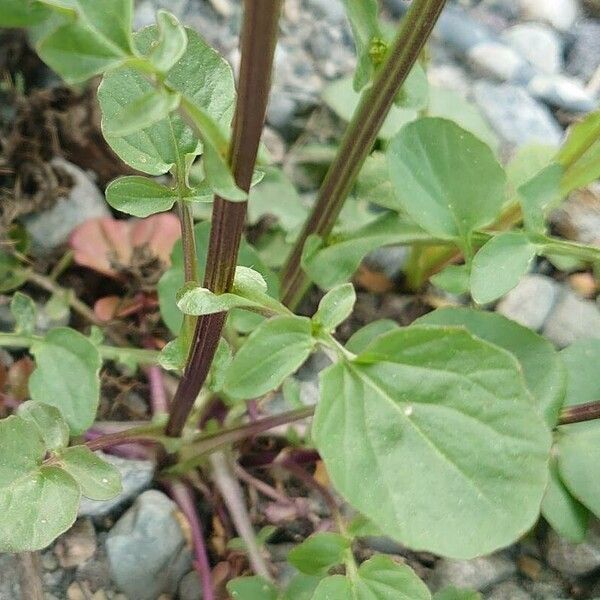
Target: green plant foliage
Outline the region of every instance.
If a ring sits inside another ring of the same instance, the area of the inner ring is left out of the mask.
[[[279,316],[261,323],[250,335],[235,355],[225,376],[224,391],[233,398],[240,400],[258,397],[279,386],[287,376],[296,371],[304,362],[313,350],[314,345],[310,320],[304,317],[292,316]]]
[[[379,25],[378,14],[379,10],[377,0],[344,0],[347,15],[350,22],[357,51],[358,62],[353,81],[353,89],[358,92],[367,85],[371,79],[375,68],[372,52],[372,45],[378,41],[382,42],[383,35]]]
[[[542,514],[556,532],[575,543],[584,542],[589,520],[589,511],[571,494],[562,480],[558,470],[557,460],[552,457],[550,465],[550,480],[542,504]]]
[[[546,217],[562,198],[560,187],[564,169],[558,163],[551,163],[519,187],[517,191],[523,212],[524,223],[527,229],[534,232],[545,233],[546,227]]]
[[[451,586],[439,591],[434,594],[433,600],[482,600],[482,596],[478,593],[473,591],[461,589]]]
[[[405,126],[391,142],[387,154],[391,180],[395,188],[397,198],[408,215],[418,224],[431,234],[442,238],[459,240],[467,244],[472,232],[491,223],[498,214],[505,200],[506,176],[488,146],[452,122],[437,118],[425,118]]]
[[[48,9],[37,2],[29,0],[3,0],[0,4],[0,27],[26,27],[34,25],[42,21],[48,17],[50,13]]]
[[[529,181],[552,162],[556,153],[556,147],[540,144],[531,144],[519,148],[506,166],[506,171],[509,185],[513,194],[522,185]]]
[[[302,266],[313,281],[322,288],[329,289],[349,280],[358,267],[362,259],[371,251],[384,245],[418,243],[424,241],[431,241],[431,236],[418,226],[396,214],[391,213],[383,215],[372,222],[358,229],[344,233],[335,234],[328,244],[323,245],[320,239],[316,236],[311,236],[305,245],[302,260]]]
[[[94,500],[109,500],[118,494],[122,488],[120,475],[116,468],[100,458],[85,446],[76,446],[65,449],[60,455],[60,462],[62,466],[78,483],[84,496]]]
[[[321,398],[314,418],[313,436],[336,489],[357,509],[389,535],[412,548],[427,550],[456,558],[470,558],[507,545],[529,528],[536,520],[546,483],[550,434],[533,407],[517,362],[509,353],[455,328],[414,327],[379,336],[353,362],[339,362],[321,375]],[[410,465],[405,470],[397,465]]]
[[[149,49],[148,58],[154,67],[160,72],[165,73],[169,71],[183,56],[187,47],[188,39],[185,29],[171,13],[160,9],[157,13],[157,24],[159,32],[159,37],[157,43]]]
[[[28,296],[18,291],[13,294],[10,305],[10,309],[15,321],[15,332],[28,335],[33,333],[35,327],[37,310],[34,301]]]
[[[177,92],[205,113],[206,118],[218,123],[230,115],[235,98],[233,76],[229,66],[197,33],[187,29],[187,45],[184,54],[169,72],[164,82],[172,91]],[[138,170],[151,175],[161,175],[175,167],[183,177],[185,166],[192,156],[201,153],[201,147],[191,130],[179,115],[171,115],[145,128],[125,136],[105,134],[107,141],[122,160]],[[153,85],[133,69],[123,67],[106,73],[98,90],[98,97],[103,115],[103,131],[111,131],[110,123],[121,115],[124,109],[153,90]],[[149,27],[137,33],[134,37],[135,45],[142,54],[148,54],[161,37],[157,27]]]
[[[496,313],[464,308],[444,308],[432,312],[418,319],[415,324],[464,327],[472,334],[509,352],[518,360],[528,388],[534,399],[539,411],[543,414],[548,425],[552,427],[556,425],[559,411],[564,399],[566,383],[566,372],[559,355],[551,343],[531,330]]]
[[[314,576],[327,574],[330,568],[343,563],[346,553],[350,548],[351,540],[339,534],[328,532],[323,532],[314,534],[291,550],[288,556],[288,561],[300,571],[305,574]]]
[[[558,471],[561,479],[571,494],[598,517],[600,513],[600,481],[595,477],[590,477],[600,459],[600,425],[597,420],[586,423],[578,423],[561,427],[557,434]],[[595,401],[600,397],[600,384],[597,377],[597,368],[600,358],[600,340],[583,340],[574,344],[560,352],[568,372],[565,407]]]
[[[297,574],[290,582],[281,600],[311,600],[316,589],[320,582],[320,578],[301,574]]]
[[[402,206],[396,199],[393,187],[389,178],[389,173],[385,153],[376,151],[369,156],[363,165],[355,186],[354,193],[359,199],[367,201],[382,207],[397,211],[402,211]]]
[[[255,576],[253,577],[242,577],[232,580],[227,583],[227,589],[233,600],[277,600],[278,593],[277,590],[271,583],[260,577]]]
[[[358,569],[356,575],[345,577],[337,575],[323,579],[317,588],[312,600],[354,599],[359,600],[431,600],[431,596],[426,586],[408,566],[396,563],[389,556],[377,555],[361,564]]]
[[[557,156],[557,160],[566,169],[561,185],[564,195],[575,189],[583,187],[600,177],[600,110],[586,116],[583,120],[572,127],[568,137]]]
[[[181,242],[177,242],[174,247],[171,258],[171,267],[162,276],[157,287],[159,298],[161,314],[164,321],[174,335],[178,334],[183,320],[181,311],[177,308],[176,294],[184,284],[183,254]],[[256,251],[243,239],[238,258],[238,264],[242,266],[251,267],[262,275],[267,283],[269,295],[275,298],[278,294],[278,282],[276,277],[270,269],[265,265]],[[196,244],[196,251],[199,268],[198,280],[202,281],[204,277],[204,270],[208,249],[210,223],[204,222],[196,225],[194,229]]]
[[[60,412],[56,407],[36,402],[25,402],[19,407],[18,412],[19,417],[35,428],[46,449],[52,451],[57,451],[67,446],[69,442],[69,429]]]
[[[529,239],[527,235],[521,232],[507,232],[493,237],[478,251],[473,260],[470,281],[471,294],[476,303],[485,304],[491,302],[499,298],[515,287],[519,282],[521,278],[528,270],[537,252],[537,247]]]
[[[350,121],[360,101],[360,95],[353,88],[352,78],[347,78],[335,81],[327,86],[324,91],[322,97],[327,106],[340,118],[345,121]],[[418,115],[418,109],[394,106],[391,109],[385,121],[378,134],[380,138],[386,140],[391,138],[406,124],[416,119]]]
[[[463,294],[469,291],[470,287],[470,279],[471,271],[468,265],[449,265],[442,271],[436,274],[430,278],[431,283],[442,289],[454,294]]]
[[[68,429],[58,410],[53,407],[33,402],[27,402],[19,408],[18,415],[14,415],[0,421],[0,446],[2,450],[2,460],[0,464],[0,506],[3,516],[0,526],[0,552],[32,551],[44,548],[72,525],[76,518],[81,493],[91,498],[110,499],[120,490],[120,476],[114,467],[104,462],[83,446],[68,448]]]
[[[313,315],[313,322],[315,323],[325,331],[330,332],[334,331],[341,323],[349,317],[353,310],[356,299],[356,294],[352,284],[341,284],[330,291],[323,297],[319,304],[317,312]]]
[[[177,191],[160,184],[151,179],[141,176],[127,176],[112,181],[106,189],[106,198],[108,203],[117,210],[138,217],[146,217],[153,214],[170,210],[178,198]]]
[[[347,350],[356,354],[361,353],[374,340],[379,336],[399,328],[399,325],[394,321],[390,319],[382,319],[371,322],[357,331],[351,336],[346,345]]]
[[[12,256],[0,251],[0,293],[4,293],[12,291],[22,286],[27,279],[27,273],[20,265],[18,261]]]
[[[97,347],[87,338],[73,329],[65,328],[56,328],[47,333],[45,337],[32,345],[31,352],[36,360],[36,367],[29,380],[30,395],[33,400],[57,407],[68,424],[72,434],[80,434],[90,427],[95,419],[99,398],[99,372],[101,361]],[[66,372],[69,376],[65,377]]]

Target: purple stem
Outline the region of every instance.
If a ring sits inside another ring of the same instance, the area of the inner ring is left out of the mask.
[[[215,600],[215,596],[210,565],[202,526],[196,508],[194,494],[190,485],[180,481],[172,481],[165,484],[170,494],[179,507],[189,523],[195,559],[193,563],[201,584],[203,594],[202,596],[203,600]]]

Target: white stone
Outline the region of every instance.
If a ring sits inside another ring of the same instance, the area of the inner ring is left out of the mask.
[[[563,68],[562,49],[562,41],[556,32],[546,24],[536,23],[520,23],[506,30],[502,36],[503,40],[537,69],[543,73],[552,74],[559,73]]]
[[[524,59],[520,56],[511,48],[499,42],[491,41],[478,44],[471,48],[467,54],[468,61],[474,69],[484,75],[490,75],[504,81],[509,81],[514,79],[526,66]]]
[[[525,18],[530,20],[547,22],[560,31],[568,31],[574,24],[578,16],[579,12],[578,6],[576,0],[518,0],[521,15]]]

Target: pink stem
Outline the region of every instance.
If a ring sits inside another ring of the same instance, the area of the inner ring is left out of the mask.
[[[154,365],[146,368],[146,373],[150,387],[150,395],[151,407],[153,415],[164,413],[168,413],[169,409],[169,403],[166,392],[160,367]]]
[[[170,494],[186,517],[190,527],[192,542],[195,558],[193,563],[195,569],[198,574],[202,588],[204,600],[215,600],[212,577],[204,535],[202,526],[196,510],[194,495],[191,486],[181,481],[173,481],[165,484]]]

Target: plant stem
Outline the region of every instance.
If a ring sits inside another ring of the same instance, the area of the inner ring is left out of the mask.
[[[88,441],[84,444],[91,450],[94,451],[134,442],[144,441],[156,443],[162,443],[166,440],[162,434],[161,426],[152,425],[134,427],[107,434]]]
[[[190,442],[185,443],[182,449],[180,462],[166,469],[164,473],[176,475],[181,474],[195,467],[202,462],[207,454],[213,452],[226,445],[230,445],[282,425],[286,425],[299,420],[310,417],[314,414],[315,406],[304,408],[259,420],[251,423],[228,429],[222,430],[212,434],[201,434]]]
[[[203,600],[215,600],[214,588],[210,566],[202,524],[198,516],[194,499],[194,494],[192,488],[187,484],[179,481],[165,483],[171,496],[175,501],[187,519],[190,529],[195,558],[193,562],[201,583]]]
[[[241,62],[238,89],[238,94],[229,159],[236,183],[242,190],[249,191],[265,116],[271,82],[271,73],[281,4],[281,0],[246,0],[241,38]],[[166,431],[168,435],[176,437],[180,435],[197,396],[208,374],[224,325],[226,313],[202,316],[197,322],[186,368],[174,398]],[[204,286],[216,293],[228,291],[232,285],[246,213],[246,203],[228,201],[215,196]]]
[[[292,308],[296,307],[311,283],[301,268],[302,253],[307,238],[314,234],[324,238],[331,233],[338,216],[360,170],[377,137],[379,131],[400,89],[417,59],[435,24],[445,4],[445,0],[414,0],[402,23],[399,31],[386,59],[377,72],[372,85],[365,93],[344,135],[338,153],[325,178],[310,216],[295,244],[283,270],[282,279],[282,297],[284,304]]]
[[[16,555],[19,565],[19,574],[21,593],[22,600],[44,600],[44,595],[41,577],[41,564],[40,557],[38,552],[23,552]]]
[[[273,580],[258,543],[248,512],[241,487],[233,474],[228,457],[223,451],[212,454],[210,458],[214,480],[223,498],[238,533],[245,543],[250,565],[255,573],[268,580]]]
[[[158,351],[128,347],[124,348],[104,345],[99,345],[98,349],[101,356],[104,360],[125,361],[132,361],[141,364],[157,364],[160,354]],[[29,348],[36,343],[43,342],[44,338],[42,336],[5,333],[0,333],[0,347],[15,348]]]
[[[600,419],[600,401],[594,401],[588,403],[570,406],[563,409],[559,418],[559,424],[562,425],[577,423]]]

